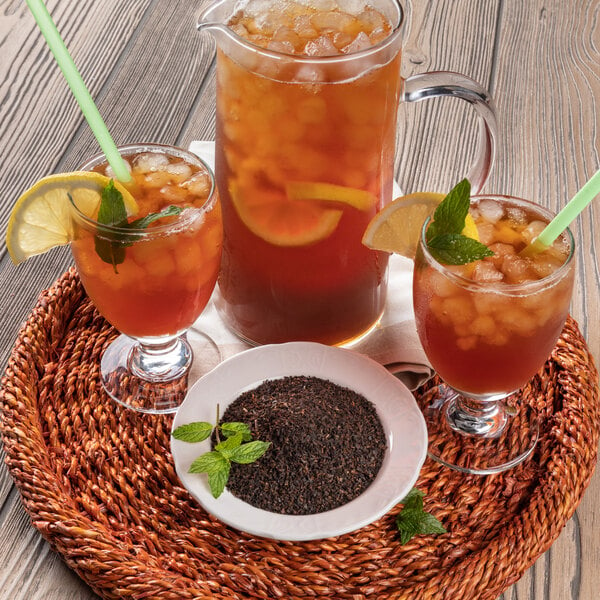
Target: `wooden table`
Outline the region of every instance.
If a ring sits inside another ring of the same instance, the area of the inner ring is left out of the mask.
[[[407,4],[408,21],[403,62],[404,75],[439,69],[459,71],[479,81],[491,91],[496,103],[500,134],[496,162],[486,189],[531,198],[555,210],[562,206],[600,167],[600,6],[596,0],[441,0],[425,3],[414,0]],[[209,35],[197,33],[194,24],[203,2],[50,0],[47,4],[117,143],[151,141],[188,145],[191,140],[214,138],[214,48]],[[0,107],[1,163],[0,233],[3,241],[10,207],[21,192],[45,174],[72,170],[87,156],[99,149],[24,2],[7,2],[0,13]],[[477,137],[470,112],[455,101],[435,101],[400,108],[398,171],[404,190],[447,189],[461,176],[474,157]],[[61,561],[29,523],[6,467],[0,466],[0,600],[81,600],[97,597]],[[506,600],[594,600],[600,586],[600,475],[595,476],[575,515],[551,549],[502,598]],[[59,249],[14,268],[2,242],[0,258],[0,361],[3,369],[18,331],[41,290],[47,287],[72,263],[68,250]],[[597,361],[600,357],[600,269],[600,204],[598,200],[573,225],[578,247],[577,281],[571,309]]]

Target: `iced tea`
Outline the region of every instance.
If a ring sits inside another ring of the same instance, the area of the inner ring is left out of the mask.
[[[523,386],[543,364],[551,352],[565,322],[571,297],[574,274],[573,241],[569,231],[564,234],[547,250],[530,258],[519,257],[520,251],[542,231],[549,219],[549,214],[530,202],[498,197],[482,197],[472,202],[471,213],[476,223],[480,240],[494,252],[494,256],[460,267],[443,266],[436,262],[421,242],[416,259],[413,290],[416,322],[422,344],[433,367],[444,381],[455,389],[468,395],[508,394]]]
[[[222,49],[218,50],[217,91],[216,177],[223,204],[224,238],[222,271],[219,280],[222,313],[233,331],[255,343],[311,340],[331,344],[346,343],[369,331],[383,313],[386,289],[387,255],[366,248],[361,242],[366,225],[392,196],[397,106],[401,87],[398,24],[369,6],[328,0],[311,6],[308,2],[250,3],[228,23],[234,32],[255,46],[278,53],[269,59],[256,54],[254,64],[242,64]],[[344,59],[350,54],[360,57],[351,67]]]
[[[187,329],[198,317],[207,303],[215,285],[219,267],[222,241],[220,206],[211,177],[203,164],[187,153],[176,154],[174,149],[148,145],[144,151],[121,149],[131,169],[132,182],[127,185],[141,208],[135,219],[173,205],[184,209],[178,216],[163,218],[149,225],[147,229],[127,231],[126,241],[115,240],[114,232],[79,214],[76,218],[77,239],[70,244],[78,271],[85,289],[99,311],[119,331],[135,338],[175,335]],[[103,261],[97,251],[97,243],[120,245],[124,254],[122,262],[115,265]],[[98,172],[111,176],[110,167],[103,163],[90,165]]]

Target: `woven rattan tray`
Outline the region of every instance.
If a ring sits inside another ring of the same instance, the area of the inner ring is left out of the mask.
[[[598,374],[575,322],[569,319],[551,358],[523,392],[523,401],[534,404],[542,414],[541,439],[531,460],[505,474],[485,477],[462,475],[426,461],[417,486],[426,493],[426,507],[444,523],[449,533],[436,537],[421,535],[402,547],[394,523],[400,505],[371,526],[337,538],[303,543],[280,542],[244,535],[211,518],[190,497],[177,479],[169,449],[170,417],[143,416],[120,408],[106,398],[98,379],[98,358],[115,333],[90,304],[74,271],[68,271],[42,295],[17,340],[7,368],[0,397],[1,427],[8,465],[33,524],[65,561],[103,598],[214,599],[278,598],[296,600],[312,598],[358,599],[494,599],[523,573],[554,541],[579,502],[595,467],[599,431]]]

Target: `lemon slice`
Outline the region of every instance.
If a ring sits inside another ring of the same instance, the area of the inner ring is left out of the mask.
[[[321,206],[317,203],[303,202],[296,202],[283,197],[275,192],[260,191],[255,189],[243,189],[235,182],[230,182],[229,187],[230,197],[241,220],[252,233],[275,246],[296,247],[310,245],[329,237],[336,228],[342,215],[342,211]]]
[[[333,207],[340,204],[351,206],[359,210],[366,211],[375,206],[377,199],[371,192],[360,189],[347,187],[329,183],[319,182],[310,182],[296,181],[286,183],[286,193],[289,199],[294,200],[315,200],[323,202],[331,203]]]
[[[95,172],[83,172],[83,171],[50,175],[40,180],[21,195],[16,202],[10,215],[6,235],[6,246],[13,262],[19,264],[32,256],[41,254],[56,246],[68,244],[73,238],[72,211],[69,195],[82,213],[88,216],[94,216],[101,201],[102,190],[110,183],[110,178]],[[115,180],[115,186],[122,194],[127,213],[132,216],[138,212],[138,205],[127,189]]]
[[[433,214],[440,202],[444,199],[445,195],[433,192],[417,192],[398,198],[388,205],[371,220],[363,236],[362,241],[368,248],[400,254],[409,258],[414,258],[423,224],[426,218]],[[477,240],[479,239],[476,225],[471,216],[467,215],[464,228],[462,234]]]

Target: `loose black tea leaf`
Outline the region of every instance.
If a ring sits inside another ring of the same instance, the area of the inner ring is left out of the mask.
[[[254,506],[282,514],[313,514],[329,510],[347,503],[361,494],[372,482],[380,469],[386,449],[385,435],[374,406],[360,394],[326,380],[313,377],[294,376],[265,382],[256,388],[244,393],[229,406],[223,416],[223,421],[249,423],[253,437],[271,443],[269,451],[258,461],[251,464],[236,465],[248,458],[241,453],[248,453],[257,442],[251,442],[236,449],[230,458],[232,462],[227,487],[231,493]]]

